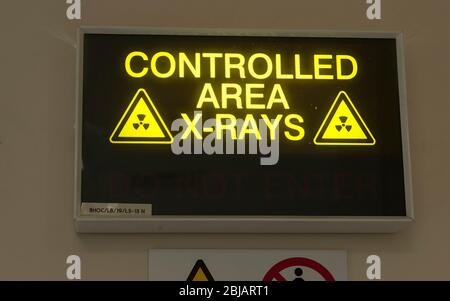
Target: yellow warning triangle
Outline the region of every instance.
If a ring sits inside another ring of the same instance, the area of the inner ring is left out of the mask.
[[[314,139],[314,143],[317,145],[373,145],[377,142],[356,109],[346,92],[341,91],[337,96],[320,127]]]
[[[215,281],[205,264],[203,260],[199,259],[195,264],[188,277],[185,281]]]
[[[144,89],[139,89],[131,101],[111,135],[110,140],[111,143],[144,144],[169,144],[173,142],[173,138],[171,134],[149,96]]]

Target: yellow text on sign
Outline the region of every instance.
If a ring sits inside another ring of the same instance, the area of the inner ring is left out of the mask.
[[[280,84],[274,84],[267,100],[264,93],[265,84],[261,83],[256,83],[240,85],[236,83],[222,83],[219,88],[215,89],[211,83],[205,83],[196,106],[197,109],[228,109],[228,113],[216,113],[216,124],[214,128],[204,128],[203,132],[215,132],[215,138],[222,141],[224,132],[228,132],[233,140],[244,140],[250,135],[254,137],[258,140],[264,139],[258,127],[258,121],[262,120],[269,131],[270,140],[275,140],[275,134],[278,130],[281,120],[284,119],[284,124],[287,129],[284,133],[287,140],[296,141],[302,140],[305,134],[302,124],[304,121],[301,115],[297,114],[289,113],[285,116],[282,114],[277,114],[275,118],[270,118],[268,114],[261,114],[257,116],[253,114],[246,114],[241,127],[237,127],[238,119],[230,110],[241,110],[246,109],[267,110],[269,114],[272,109],[289,110],[290,108],[286,97]],[[192,120],[186,113],[180,114],[189,126],[180,139],[187,139],[192,133],[196,139],[202,139],[202,135],[197,129],[197,124],[200,119],[201,115],[195,115]]]
[[[238,126],[238,120],[235,115],[228,113],[218,113],[215,117],[215,123],[214,127],[203,127],[201,131],[209,133],[214,132],[216,140],[222,140],[225,134],[228,133],[232,140],[245,140],[250,136],[259,140],[267,138],[262,136],[258,125],[260,120],[262,120],[269,133],[270,140],[275,140],[277,131],[280,126],[281,120],[283,120],[286,130],[284,132],[285,137],[289,140],[294,141],[301,141],[306,133],[302,125],[303,123],[303,118],[298,114],[289,114],[283,117],[283,114],[279,114],[274,118],[269,117],[267,114],[261,114],[258,119],[254,114],[246,114],[242,126]],[[201,114],[196,114],[192,119],[187,113],[180,113],[187,125],[186,129],[180,139],[190,139],[191,135],[195,138],[199,140],[203,139],[202,133],[198,130],[199,126],[198,124],[202,116]]]
[[[215,78],[219,76],[227,78],[239,78],[266,79],[270,77],[285,80],[334,80],[349,80],[354,78],[358,71],[358,62],[351,54],[328,54],[316,53],[309,55],[308,64],[303,63],[306,59],[304,55],[298,53],[288,57],[284,57],[280,54],[269,55],[264,53],[255,53],[246,56],[240,53],[193,53],[189,55],[183,52],[175,54],[165,51],[160,51],[151,55],[142,51],[132,51],[125,58],[125,69],[128,75],[134,78],[140,78],[146,76],[151,76],[164,79],[175,77],[183,78],[187,77],[198,78]],[[305,65],[312,65],[311,69],[307,71]]]

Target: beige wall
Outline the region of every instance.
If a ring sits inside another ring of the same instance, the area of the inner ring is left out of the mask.
[[[365,0],[303,0],[251,0],[203,1],[174,0],[156,1],[134,0],[83,0],[82,21],[68,21],[65,16],[65,0],[25,1],[2,0],[0,12],[0,142],[0,279],[65,279],[65,258],[72,253],[81,255],[83,280],[116,279],[143,280],[147,277],[147,249],[151,247],[202,248],[283,248],[348,249],[350,279],[365,279],[365,257],[374,252],[382,257],[382,275],[384,280],[437,279],[450,279],[450,127],[449,123],[450,105],[450,2],[443,0],[425,1],[383,0],[383,21],[368,21],[365,16]],[[116,26],[145,26],[306,29],[361,30],[397,30],[405,33],[406,69],[416,221],[404,231],[391,235],[136,235],[77,235],[74,231],[72,215],[74,141],[73,137],[75,76],[75,46],[76,28],[81,25]]]

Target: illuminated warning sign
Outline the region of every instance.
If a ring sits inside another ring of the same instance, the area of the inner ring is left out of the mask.
[[[317,145],[374,145],[376,142],[372,134],[363,120],[352,102],[345,91],[341,91],[337,96],[314,139],[314,143]]]
[[[282,222],[287,219],[320,218],[333,221],[345,217],[390,218],[410,217],[409,171],[406,145],[404,145],[406,113],[400,38],[397,34],[322,33],[255,33],[209,32],[133,31],[109,29],[105,31],[90,28],[81,30],[79,50],[80,72],[77,144],[78,199],[81,218],[92,218],[96,212],[82,209],[114,206],[130,209],[129,204],[148,205],[152,212],[142,217],[143,224],[152,223],[142,231],[206,231],[226,231],[275,232],[281,229],[290,232],[310,228]],[[209,278],[207,270],[200,261],[191,278]],[[123,211],[132,223],[139,210]],[[195,222],[208,220],[212,223],[210,228],[205,224]],[[183,280],[192,267],[184,267]],[[213,265],[214,279],[221,277]],[[193,220],[192,225],[183,227],[189,219]]]
[[[132,100],[110,137],[110,143],[117,143],[143,144],[147,143],[149,144],[153,143],[157,144],[172,143],[173,139],[172,135],[160,115],[147,93],[144,89],[139,89]]]
[[[214,281],[214,279],[211,274],[203,260],[199,259],[195,264],[189,275],[186,280],[187,281]]]

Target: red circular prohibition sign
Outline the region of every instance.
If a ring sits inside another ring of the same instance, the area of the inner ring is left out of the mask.
[[[283,270],[289,267],[296,266],[304,266],[312,269],[319,273],[326,281],[335,281],[333,276],[324,266],[317,262],[311,259],[300,257],[293,257],[295,258],[290,258],[283,260],[279,262],[269,269],[269,270],[264,277],[262,281],[272,281],[274,278],[278,281],[285,281],[287,280],[279,273]]]

